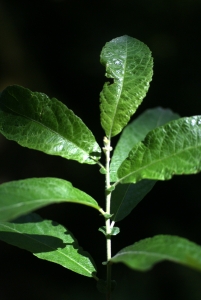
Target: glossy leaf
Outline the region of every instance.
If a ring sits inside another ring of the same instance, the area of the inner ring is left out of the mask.
[[[101,124],[106,135],[109,139],[119,133],[125,126],[141,103],[147,92],[149,87],[149,83],[152,78],[152,73],[153,63],[150,50],[147,46],[138,40],[128,36],[123,36],[112,40],[105,45],[101,53],[101,62],[106,68],[106,77],[115,80],[112,84],[106,82],[100,95]]]
[[[121,165],[118,171],[119,180],[123,183],[136,182],[144,178],[149,179],[165,180],[170,179],[173,175],[188,174],[194,174],[200,171],[201,167],[200,152],[201,154],[201,116],[193,116],[195,117],[183,118],[172,121],[162,126],[155,129],[148,133],[144,141],[137,144],[130,152],[128,157]]]
[[[148,238],[140,241],[119,251],[113,258],[112,256],[111,262],[116,263],[121,262],[125,264],[129,267],[135,270],[144,271],[151,269],[156,263],[166,260],[181,264],[201,271],[201,247],[194,243],[184,238],[179,237],[175,236],[163,235],[159,235],[152,238]]]
[[[95,272],[96,274],[96,267],[90,255],[82,249],[70,231],[63,226],[51,220],[44,220],[36,214],[31,214],[22,217],[12,222],[0,222],[0,238],[1,240],[10,244],[29,251],[39,258],[56,263],[63,266],[63,267],[85,276],[92,277]]]
[[[135,184],[118,184],[115,189],[112,193],[111,200],[111,213],[113,214],[112,219],[115,222],[123,220],[126,216],[128,216],[131,212],[137,205],[149,192],[152,189],[156,182],[155,180],[144,180],[140,181]]]
[[[65,158],[75,160],[81,163],[94,164],[100,157],[100,148],[96,142],[92,133],[81,120],[69,109],[61,102],[54,98],[51,99],[43,93],[34,92],[22,87],[14,85],[7,88],[0,94],[0,131],[7,139],[16,141],[18,143],[22,146],[42,151],[48,154],[61,156]]]
[[[111,165],[110,169],[111,181],[115,182],[118,179],[117,175],[117,171],[123,160],[127,157],[129,152],[132,148],[136,144],[144,139],[147,133],[153,129],[170,121],[179,118],[179,115],[175,113],[168,109],[164,109],[160,107],[155,108],[147,110],[144,112],[124,129],[121,135],[112,157]],[[114,214],[112,219],[116,222],[120,221],[126,217],[146,195],[153,187],[157,181],[153,180],[143,180],[133,184],[118,184],[112,194],[111,207],[111,212]]]
[[[97,202],[91,197],[82,191],[72,186],[70,182],[60,179],[56,178],[33,178],[22,180],[9,182],[0,185],[0,221],[7,221],[15,218],[23,214],[26,214],[41,207],[56,203],[67,202],[82,204],[93,207],[98,210],[100,209]]]
[[[111,182],[114,182],[118,180],[117,171],[121,164],[127,157],[130,151],[136,144],[144,139],[148,132],[159,126],[166,124],[166,123],[179,118],[179,115],[173,112],[169,109],[164,109],[160,107],[155,108],[146,110],[137,118],[132,122],[124,129],[114,150],[111,162],[110,169],[110,174]]]

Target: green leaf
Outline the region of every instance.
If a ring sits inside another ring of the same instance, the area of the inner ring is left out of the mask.
[[[110,194],[113,190],[114,192],[115,187],[113,186],[111,186],[107,189],[106,189],[105,193],[106,191],[106,195]]]
[[[63,226],[51,220],[44,220],[36,214],[29,214],[31,215],[24,216],[12,222],[0,222],[0,239],[10,244],[29,251],[39,258],[56,263],[63,266],[63,267],[85,276],[92,277],[95,272],[96,274],[96,267],[90,255],[82,249],[70,231]]]
[[[152,180],[143,180],[134,184],[118,184],[112,194],[111,201],[111,211],[113,215],[112,220],[116,222],[119,221],[123,220],[126,216],[130,214],[131,212],[153,187],[155,185],[156,181]]]
[[[201,247],[194,243],[184,238],[179,237],[175,236],[165,235],[159,235],[152,238],[148,238],[140,241],[119,251],[110,261],[114,263],[118,263],[121,262],[125,264],[129,267],[133,269],[141,271],[145,271],[150,269],[157,263],[166,260],[181,264],[201,271]]]
[[[101,232],[106,236],[114,236],[118,234],[119,234],[120,230],[120,228],[118,227],[112,227],[111,232],[112,233],[108,234],[106,232],[106,226],[103,226],[101,227],[97,230]]]
[[[69,109],[61,102],[54,98],[50,99],[46,94],[31,91],[22,87],[14,85],[6,88],[0,95],[0,131],[7,139],[16,141],[18,143],[22,146],[45,152],[48,154],[61,156],[67,159],[75,160],[81,163],[94,164],[100,157],[100,148],[96,142],[92,133],[81,120]]]
[[[149,87],[149,82],[151,81],[153,72],[153,62],[149,48],[144,44],[138,40],[128,36],[123,36],[112,40],[106,44],[102,50],[100,62],[106,67],[106,77],[114,79],[114,83],[111,84],[106,82],[100,95],[101,124],[106,134],[109,139],[119,133],[125,126],[141,103],[147,92]]]
[[[113,227],[111,231],[111,235],[115,236],[116,235],[120,233],[120,228],[118,227]]]
[[[22,180],[9,182],[0,185],[0,221],[7,221],[15,218],[23,214],[26,214],[41,207],[56,203],[67,202],[82,204],[93,207],[98,210],[100,209],[97,202],[91,197],[85,193],[80,190],[73,187],[71,183],[67,181],[61,179],[55,178],[34,178]]]
[[[175,113],[168,109],[164,109],[160,107],[155,108],[147,110],[144,112],[136,119],[125,128],[122,133],[113,154],[110,169],[111,181],[118,181],[117,171],[119,167],[123,161],[128,156],[129,152],[138,142],[143,140],[148,132],[155,128],[168,122],[175,119],[179,119],[179,115]],[[118,184],[112,194],[111,206],[111,210],[114,215],[112,219],[116,222],[120,221],[126,217],[146,195],[153,187],[157,181],[151,180],[143,180],[134,184]]]
[[[101,227],[97,230],[99,231],[105,235],[106,237],[106,227],[104,226]]]
[[[102,166],[100,170],[99,170],[101,174],[105,175],[107,172],[105,168],[103,167]]]
[[[123,183],[136,182],[145,178],[150,179],[165,180],[170,179],[173,175],[188,174],[194,174],[200,171],[201,167],[200,152],[201,154],[201,116],[195,116],[187,118],[180,118],[182,119],[172,121],[163,126],[157,128],[148,133],[144,141],[137,144],[130,152],[128,157],[121,165],[118,172],[119,181]]]
[[[118,180],[117,171],[121,164],[127,157],[130,151],[136,144],[144,139],[148,132],[155,128],[165,124],[166,123],[179,118],[179,115],[173,112],[169,109],[164,109],[160,107],[155,107],[157,108],[149,109],[144,112],[137,118],[127,126],[123,131],[115,148],[114,153],[112,157],[110,168],[110,174],[111,182],[114,182]]]
[[[106,219],[104,220],[106,220],[110,219],[113,215],[114,214],[109,214],[105,213],[101,215]]]

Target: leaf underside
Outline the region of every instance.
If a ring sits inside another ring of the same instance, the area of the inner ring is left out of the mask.
[[[138,40],[128,36],[123,36],[112,40],[103,47],[100,61],[106,68],[106,77],[114,79],[114,83],[111,84],[107,82],[103,87],[103,89],[100,95],[101,124],[104,130],[106,135],[109,139],[119,133],[125,126],[141,103],[147,92],[149,87],[149,83],[152,78],[152,74],[153,62],[149,48],[144,44]]]
[[[115,189],[112,193],[111,200],[111,213],[113,214],[112,219],[115,222],[123,220],[126,216],[128,216],[131,212],[137,205],[151,190],[154,186],[156,182],[155,180],[142,180],[134,184],[121,184],[117,185]]]
[[[94,164],[100,157],[101,150],[96,142],[92,133],[82,121],[69,109],[61,102],[54,98],[51,99],[46,95],[42,93],[34,92],[20,86],[14,85],[6,88],[0,95],[0,131],[7,139],[16,141],[18,143],[22,146],[30,148],[44,152],[48,154],[61,156],[67,159],[75,160],[81,163]]]
[[[70,202],[90,206],[98,210],[100,209],[97,202],[91,197],[87,194],[80,190],[72,186],[70,182],[60,179],[56,178],[32,178],[23,180],[9,182],[0,185],[0,221],[8,221],[15,218],[28,213],[32,211],[48,205],[57,203],[66,202]]]
[[[125,161],[121,165],[118,170],[118,177],[120,182],[125,183],[134,183],[143,179],[169,180],[173,175],[190,174],[194,174],[200,171],[201,167],[201,161],[200,157],[201,149],[201,116],[192,116],[194,117],[183,118],[172,121],[149,132],[144,141],[139,143],[133,147]]]
[[[70,231],[63,226],[53,221],[48,220],[44,220],[36,214],[30,214],[17,219],[12,222],[0,222],[0,239],[7,243],[29,251],[39,258],[56,263],[63,266],[63,267],[85,276],[92,277],[96,272],[96,267],[90,255],[82,249]]]
[[[166,260],[181,264],[201,271],[201,247],[198,245],[184,238],[179,237],[175,236],[163,235],[159,235],[152,238],[148,238],[140,241],[119,251],[113,258],[112,256],[111,262],[116,263],[120,262],[125,264],[132,269],[142,271],[146,271],[150,269],[157,263]]]

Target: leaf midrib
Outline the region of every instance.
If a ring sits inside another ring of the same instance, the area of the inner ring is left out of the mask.
[[[200,146],[192,147],[185,148],[184,150],[178,151],[178,152],[171,155],[165,158],[156,160],[155,161],[148,164],[128,174],[123,177],[122,177],[113,185],[116,185],[129,176],[133,175],[133,174],[143,170],[144,169],[148,168],[149,167],[162,161],[164,161],[174,156],[176,156],[187,151],[192,150],[190,149],[200,148],[201,146],[200,144]],[[144,177],[141,179],[149,179],[151,178]],[[157,178],[153,178],[156,180],[157,180]],[[118,175],[118,170],[117,173]],[[159,178],[158,180],[160,180]]]
[[[182,261],[179,259],[173,259],[172,256],[167,255],[169,254],[163,254],[156,252],[152,252],[139,250],[137,251],[138,250],[134,250],[132,251],[128,251],[122,252],[114,256],[118,257],[126,255],[144,255],[156,257],[161,258],[159,257],[166,259],[177,261]]]
[[[111,139],[112,135],[113,128],[114,124],[114,121],[116,116],[117,108],[119,104],[119,102],[121,98],[123,88],[124,84],[125,76],[125,71],[127,63],[128,51],[128,42],[126,39],[126,57],[124,65],[124,73],[123,80],[121,82],[121,92],[119,93],[118,102],[117,100],[117,105],[116,105],[113,117],[111,125],[111,127],[109,135],[109,137],[107,138]],[[119,86],[120,86],[118,82],[116,83],[118,87]],[[119,79],[118,80],[119,82]],[[114,83],[115,85],[115,82]]]
[[[44,203],[52,201],[53,202],[49,204],[53,204],[59,202],[68,202],[77,203],[86,204],[87,206],[98,207],[93,204],[94,203],[84,201],[76,200],[68,200],[61,198],[57,199],[57,200],[49,198],[47,199],[37,199],[29,201],[23,202],[18,202],[18,203],[5,206],[5,208],[0,207],[0,212],[2,212],[8,209],[8,208],[13,209],[17,207],[24,206],[26,205],[27,206],[31,205],[35,203]]]
[[[129,188],[131,184],[132,183],[128,183],[128,187],[127,187],[126,191],[123,196],[119,206],[116,212],[113,217],[114,221],[117,222],[115,220],[117,217],[119,213],[120,210],[121,212],[121,208],[124,202],[125,202],[126,196],[128,192]]]
[[[73,260],[71,257],[60,251],[60,249],[57,249],[53,248],[45,243],[43,243],[29,236],[31,234],[27,234],[19,231],[13,228],[10,229],[17,233],[20,234],[24,235],[25,237],[30,239],[31,240],[32,240],[37,243],[43,245],[45,245],[47,248],[52,249],[53,252],[57,251],[65,257],[66,257],[73,262],[79,266],[83,269],[87,271],[89,274],[93,274],[90,271],[78,263],[77,260]],[[3,225],[4,226],[9,229],[11,228],[9,226]],[[36,255],[37,254],[33,252],[29,250],[27,250],[29,251]],[[51,234],[50,236],[52,237]],[[36,234],[35,232],[34,234]],[[42,251],[41,253],[43,253]]]
[[[74,145],[85,153],[90,157],[89,153],[85,150],[79,146],[73,141],[68,140],[68,139],[59,133],[53,130],[52,128],[48,127],[44,124],[38,121],[33,119],[30,117],[24,115],[20,113],[15,111],[3,103],[0,103],[2,105],[12,112],[22,117],[38,124],[42,127],[43,127],[62,138],[63,140],[67,140],[67,142],[72,144]],[[16,97],[15,99],[17,100]]]

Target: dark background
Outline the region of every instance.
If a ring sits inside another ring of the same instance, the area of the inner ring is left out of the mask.
[[[200,58],[201,48],[201,0],[196,0],[145,0],[133,1],[129,0],[87,1],[76,0],[70,1],[22,1],[0,0],[0,90],[11,84],[18,84],[35,91],[43,92],[62,101],[80,117],[92,131],[101,146],[104,133],[99,124],[99,94],[105,81],[104,69],[99,62],[100,51],[106,42],[116,37],[126,34],[139,39],[149,46],[153,53],[154,61],[154,78],[147,96],[135,115],[136,116],[146,109],[157,106],[168,107],[182,116],[201,115],[201,92],[200,88],[201,76],[201,62]],[[141,239],[158,234],[167,234],[180,235],[201,245],[201,205],[200,174],[188,176],[178,176],[167,182],[158,182],[154,188],[127,218],[119,223],[122,232],[113,239],[113,255],[122,248]],[[27,252],[0,242],[0,300],[21,299],[48,299],[53,300],[76,299],[105,299],[96,291],[95,280],[81,276],[59,266],[39,259]],[[57,157],[51,157],[42,153],[24,148],[0,136],[0,182],[33,177],[58,177],[71,181],[74,186],[88,193],[97,200],[100,205],[104,207],[104,178],[99,173],[97,166],[83,165]],[[172,263],[164,262],[156,266],[150,271],[146,273],[135,272],[120,264],[113,267],[113,277],[118,283],[113,299],[158,300],[174,299],[191,300],[201,299],[201,273]],[[42,217],[52,219],[64,225],[73,232],[80,245],[92,255],[98,267],[98,277],[105,278],[105,269],[101,264],[105,259],[105,238],[97,229],[103,225],[103,221],[96,211],[88,207],[71,204],[67,205],[60,204],[47,207],[38,211]],[[113,145],[118,141],[114,138]]]

